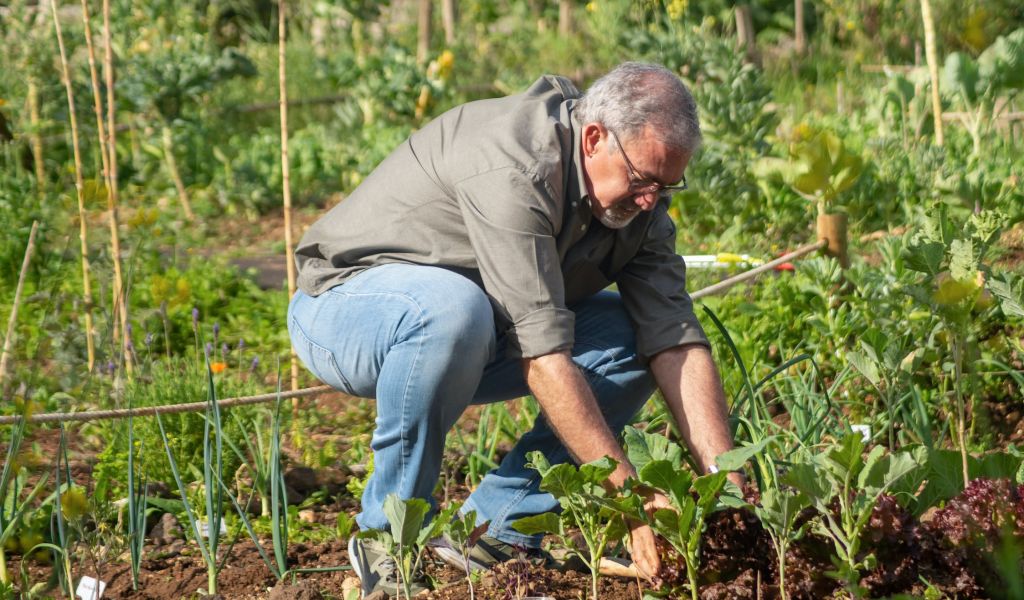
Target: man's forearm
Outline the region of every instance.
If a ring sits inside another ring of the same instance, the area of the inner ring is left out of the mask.
[[[537,400],[549,425],[576,461],[586,463],[609,455],[620,464],[610,478],[610,483],[618,487],[622,485],[627,477],[635,476],[635,472],[601,414],[599,408],[587,381],[566,351],[523,360],[524,372],[527,384]]]
[[[651,369],[677,425],[701,471],[706,473],[718,455],[733,448],[732,435],[728,425],[728,414],[723,388],[710,353],[704,346],[688,345],[666,350],[651,358]]]

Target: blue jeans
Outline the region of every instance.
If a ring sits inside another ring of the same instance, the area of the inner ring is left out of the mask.
[[[496,333],[491,304],[482,290],[469,279],[442,268],[403,264],[388,264],[369,269],[315,298],[297,291],[289,307],[288,326],[295,351],[306,366],[325,383],[351,395],[377,399],[376,428],[371,440],[375,467],[364,492],[361,513],[355,518],[362,529],[389,527],[381,505],[388,494],[397,493],[401,498],[419,497],[430,501],[440,470],[446,435],[468,405],[510,400],[529,394],[519,359],[505,357],[505,337]],[[655,389],[653,378],[636,354],[633,328],[617,293],[605,291],[569,307],[576,314],[573,359],[589,381],[603,416],[613,432],[618,433],[640,409]],[[489,534],[508,543],[537,548],[540,538],[517,533],[510,524],[523,516],[558,510],[558,503],[551,495],[540,491],[538,474],[525,466],[527,452],[542,451],[553,464],[570,460],[569,454],[541,416],[496,469],[486,475],[463,509],[477,511],[478,523],[490,521]]]

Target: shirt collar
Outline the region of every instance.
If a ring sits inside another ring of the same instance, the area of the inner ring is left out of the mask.
[[[582,138],[582,128],[573,117],[573,110],[577,102],[574,98],[566,103],[568,111],[568,123],[572,133],[572,159],[569,164],[570,174],[569,172],[567,194],[570,201],[578,200],[581,210],[584,206],[589,212],[590,200],[584,176],[581,148]]]

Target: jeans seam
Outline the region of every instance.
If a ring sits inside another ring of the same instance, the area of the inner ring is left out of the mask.
[[[416,368],[422,351],[422,336],[424,327],[423,310],[421,306],[410,296],[405,294],[391,294],[393,295],[403,297],[416,309],[418,322],[417,323],[417,329],[419,332],[416,351],[411,367],[407,376],[406,385],[402,395],[401,418],[400,424],[401,446],[401,452],[400,459],[401,463],[400,480],[404,483],[406,480],[405,476],[406,472],[406,454],[408,450],[408,439],[406,433],[406,426],[408,402],[408,392],[412,382],[412,378],[411,374],[416,372]],[[379,292],[372,295],[381,295]]]
[[[527,484],[518,490],[513,497],[497,514],[495,519],[503,530],[508,529],[506,526],[507,518],[512,506],[516,504],[529,494],[530,488],[533,484],[540,477],[536,474],[530,476]]]

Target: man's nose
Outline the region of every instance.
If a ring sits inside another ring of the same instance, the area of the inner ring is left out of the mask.
[[[641,210],[646,211],[652,210],[657,203],[658,197],[658,192],[653,191],[651,192],[636,195],[634,201]]]

